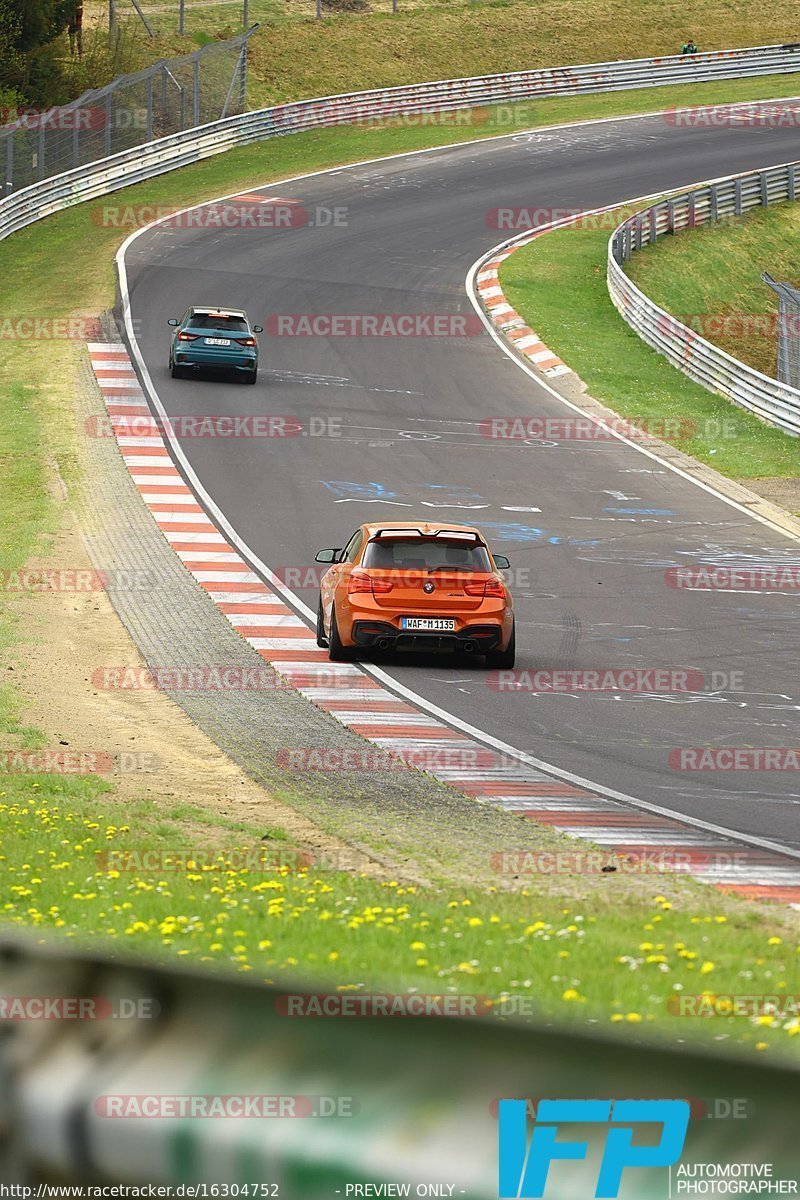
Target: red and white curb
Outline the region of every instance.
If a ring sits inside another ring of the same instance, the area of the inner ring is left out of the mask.
[[[316,643],[315,632],[255,573],[208,516],[176,468],[151,413],[123,344],[92,343],[88,345],[92,364],[122,456],[143,499],[166,539],[228,621],[271,667],[314,704],[379,749],[423,766],[427,773],[474,798],[602,846],[629,861],[619,867],[632,872],[638,859],[679,860],[682,871],[737,895],[779,901],[800,907],[800,865],[773,851],[754,849],[656,813],[641,812],[497,753],[395,695],[353,663],[333,663]],[[132,419],[141,419],[148,430],[146,437],[130,433]]]
[[[546,376],[553,377],[571,373],[571,369],[545,344],[508,302],[499,281],[499,266],[514,250],[508,249],[499,253],[483,264],[476,278],[477,291],[489,318],[495,326],[508,340],[514,348]]]

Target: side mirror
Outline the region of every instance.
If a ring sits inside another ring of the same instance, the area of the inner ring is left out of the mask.
[[[168,324],[171,326],[176,327],[180,324],[179,320],[174,318],[168,320]]]
[[[494,554],[493,557],[495,565],[498,570],[505,570],[510,568],[510,561],[506,556]]]
[[[263,333],[264,331],[262,326],[258,325],[254,325],[252,328],[254,333]]]
[[[335,563],[341,548],[327,548],[319,551],[315,557],[315,561],[322,563]]]

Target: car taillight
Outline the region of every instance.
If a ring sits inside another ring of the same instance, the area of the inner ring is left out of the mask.
[[[239,338],[235,339],[237,343],[243,346],[255,346],[256,342],[255,338],[249,337],[245,338]]]
[[[185,341],[193,341],[198,339],[199,335],[195,335],[191,334],[181,331],[178,335],[178,340]]]
[[[393,585],[390,580],[373,578],[365,572],[353,571],[349,578],[347,588],[348,595],[359,593],[386,594],[392,591]]]
[[[495,579],[490,579],[485,581],[466,583],[464,587],[465,594],[471,596],[475,596],[505,599],[506,595],[505,589],[502,581]]]

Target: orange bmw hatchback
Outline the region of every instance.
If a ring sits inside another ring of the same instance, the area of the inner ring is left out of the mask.
[[[507,557],[491,554],[481,533],[471,526],[399,522],[361,525],[345,547],[319,550],[315,561],[332,564],[322,577],[317,622],[317,643],[328,648],[330,660],[337,661],[357,657],[359,650],[441,650],[483,655],[491,668],[513,668],[515,659],[515,632],[512,600],[500,571],[510,566]]]

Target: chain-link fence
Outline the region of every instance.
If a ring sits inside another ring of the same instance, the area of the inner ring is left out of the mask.
[[[294,20],[352,14],[388,14],[435,7],[466,10],[475,4],[475,0],[112,0],[90,0],[85,5],[84,23],[107,29],[110,18],[121,27],[129,24],[140,35],[150,34],[155,37],[168,37],[176,34],[214,36],[221,32],[247,29],[254,22],[276,24]]]
[[[160,61],[143,71],[118,78],[104,88],[88,91],[66,106],[24,114],[13,124],[0,128],[0,163],[5,195],[58,174],[165,136],[245,111],[247,42],[255,27],[227,41],[208,44],[192,54],[177,59]]]

